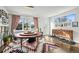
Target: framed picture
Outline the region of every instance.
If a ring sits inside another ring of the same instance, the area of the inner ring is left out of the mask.
[[[78,22],[72,22],[72,27],[78,27]]]
[[[7,17],[2,17],[2,23],[3,25],[7,25],[8,23],[8,19],[5,18]]]
[[[65,24],[63,25],[67,27],[67,23],[63,23]]]

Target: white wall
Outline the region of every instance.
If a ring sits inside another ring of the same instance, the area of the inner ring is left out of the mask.
[[[38,21],[38,25],[40,29],[41,27],[41,31],[43,32],[43,35],[48,35],[49,33],[49,18],[47,17],[39,17]]]
[[[79,26],[77,27],[52,27],[53,29],[57,29],[55,28],[59,29],[61,28],[64,29],[73,30],[73,41],[78,42],[79,44]],[[73,12],[76,13],[76,21],[78,21],[79,23],[79,8],[75,8],[77,9],[74,9],[70,11],[57,15],[55,16],[61,16],[59,17],[63,16],[68,15],[68,14]],[[54,17],[53,15],[50,19],[50,20],[54,20],[55,15]]]
[[[49,30],[50,33],[48,34],[52,35],[52,29],[55,29],[55,26],[54,17],[50,17],[49,20],[50,18],[49,22],[50,20],[50,25],[49,23],[50,29],[49,27],[50,31]]]
[[[11,33],[11,27],[12,15],[9,14],[9,33]]]

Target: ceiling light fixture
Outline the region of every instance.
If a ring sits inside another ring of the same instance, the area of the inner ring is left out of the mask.
[[[25,7],[34,8],[34,6],[33,6],[27,6]]]

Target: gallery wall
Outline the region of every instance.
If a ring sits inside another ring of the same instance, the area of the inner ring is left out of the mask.
[[[51,28],[51,32],[52,32],[52,29],[62,29],[73,30],[73,41],[78,42],[79,44],[79,8],[75,8],[75,9],[68,11],[58,15],[50,17],[50,20],[53,20],[56,18],[54,17],[62,17],[67,15],[71,13],[75,13],[76,15],[76,19],[75,19],[78,23],[78,27],[72,27],[72,23],[71,26],[63,27],[65,26],[61,27],[56,27],[54,24],[53,28],[50,24]],[[53,21],[52,21],[52,23],[56,23]],[[51,34],[52,34],[53,33],[51,33]]]

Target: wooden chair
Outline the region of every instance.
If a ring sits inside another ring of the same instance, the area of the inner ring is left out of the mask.
[[[27,42],[23,42],[22,45],[22,46],[27,48],[29,53],[29,51],[35,52],[37,49],[38,44],[38,40],[35,38],[30,38]],[[35,41],[34,42],[30,41],[34,39]]]

